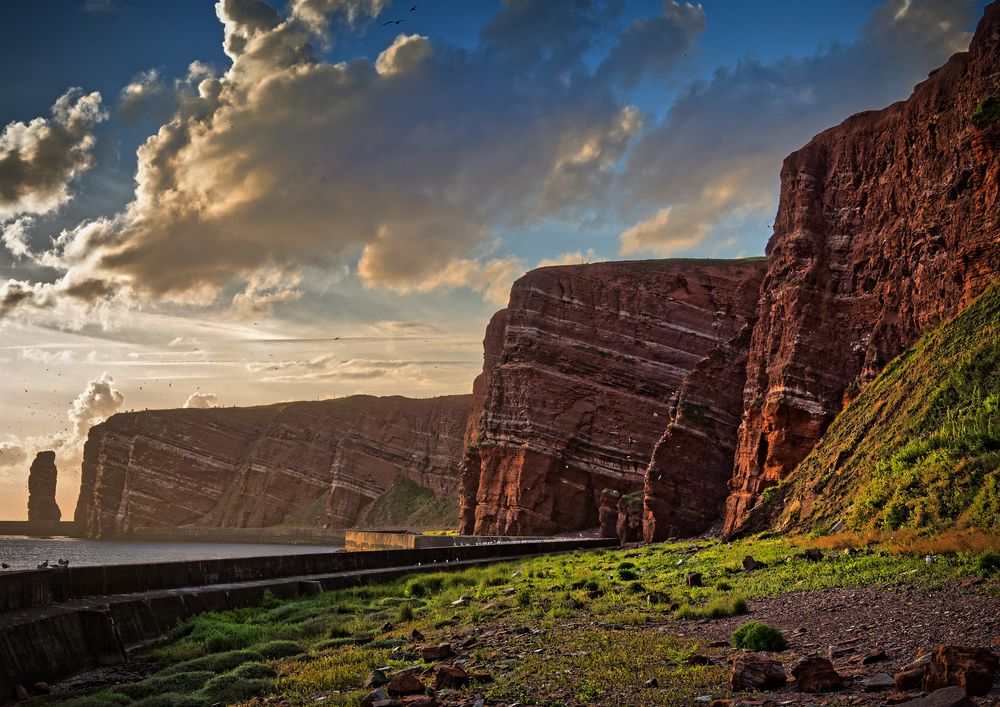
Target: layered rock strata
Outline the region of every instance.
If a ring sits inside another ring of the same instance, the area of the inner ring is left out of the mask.
[[[59,521],[61,517],[61,511],[55,499],[57,480],[57,470],[54,451],[43,451],[37,453],[36,457],[30,466],[28,484],[29,495],[28,500],[28,521]]]
[[[493,320],[485,342],[484,374],[481,380],[482,412],[465,454],[463,477],[463,530],[480,534],[528,535],[561,533],[598,526],[601,491],[610,488],[624,495],[642,491],[650,455],[670,419],[673,397],[703,358],[723,347],[743,329],[752,313],[764,267],[762,259],[735,261],[658,260],[550,267],[533,270],[514,284],[508,308]]]
[[[976,110],[986,99],[1000,95],[1000,4],[989,5],[967,53],[958,53],[916,88],[909,99],[882,110],[858,114],[820,135],[785,160],[781,173],[781,196],[774,234],[768,246],[769,264],[747,366],[744,410],[725,528],[735,531],[763,489],[780,481],[804,458],[849,397],[930,327],[952,317],[1000,275],[1000,222],[998,204],[1000,122]]]
[[[458,460],[471,399],[466,395],[419,400],[396,397],[354,396],[342,399],[245,408],[163,410],[118,414],[91,429],[84,450],[81,491],[75,518],[89,536],[100,537],[139,527],[213,526],[228,527],[264,527],[286,523],[348,527],[364,523],[367,510],[403,476],[441,499],[458,491]]]

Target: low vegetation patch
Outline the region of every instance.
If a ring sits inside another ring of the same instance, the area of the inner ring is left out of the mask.
[[[77,705],[209,705],[254,700],[295,704],[356,705],[367,692],[362,686],[372,668],[428,666],[412,655],[411,631],[418,630],[428,643],[492,631],[510,635],[501,647],[480,641],[470,649],[474,662],[489,672],[494,681],[465,691],[513,702],[547,704],[687,704],[700,694],[726,695],[725,667],[689,664],[684,658],[705,648],[694,640],[684,619],[720,619],[753,611],[755,601],[789,592],[875,585],[951,586],[958,578],[986,576],[985,591],[1000,592],[997,552],[951,552],[928,564],[922,555],[892,551],[884,545],[854,546],[850,553],[827,547],[823,559],[814,563],[801,558],[803,538],[753,538],[731,543],[708,542],[659,544],[625,550],[605,550],[539,557],[487,567],[411,576],[389,583],[338,590],[308,598],[283,601],[270,597],[260,606],[199,616],[180,625],[145,657],[164,664],[162,670],[143,681],[75,695],[34,699],[36,703],[59,701]],[[764,629],[741,629],[740,645],[759,650],[774,649]],[[740,564],[748,554],[766,565],[747,573]],[[703,575],[703,586],[686,587],[687,573]],[[645,681],[655,678],[661,687],[653,690],[642,687]],[[640,579],[622,579],[622,573],[632,573]]]

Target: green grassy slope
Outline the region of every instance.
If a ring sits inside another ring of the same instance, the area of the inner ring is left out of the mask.
[[[919,343],[890,363],[874,382],[838,416],[816,448],[783,485],[766,493],[768,499],[754,515],[779,519],[782,527],[825,532],[841,519],[846,530],[890,531],[902,528],[933,532],[953,527],[1000,528],[1000,286],[998,282],[954,319],[925,335]]]

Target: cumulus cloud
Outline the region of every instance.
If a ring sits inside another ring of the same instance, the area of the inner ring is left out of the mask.
[[[474,369],[478,362],[472,358],[469,362],[455,361],[387,360],[354,358],[345,360],[333,354],[324,354],[311,359],[247,364],[247,370],[260,376],[264,382],[349,382],[379,379],[390,379],[420,385],[433,383],[433,369],[458,367]]]
[[[81,90],[75,88],[68,91],[56,101],[52,108],[50,118],[35,118],[26,123],[17,121],[8,124],[0,135],[0,223],[21,214],[40,214],[52,211],[68,201],[70,197],[69,186],[73,179],[92,165],[93,132],[96,125],[106,119],[107,113],[102,106],[100,93],[83,94]]]
[[[193,392],[187,399],[182,406],[184,408],[192,408],[203,409],[214,408],[218,406],[218,396],[214,393]]]
[[[702,26],[701,9],[669,2],[642,41],[652,44],[641,61],[613,47],[603,64],[590,63],[622,11],[612,0],[507,1],[485,28],[475,49],[433,44],[426,36],[400,34],[372,61],[362,58],[333,65],[318,59],[313,49],[319,36],[347,23],[369,20],[385,8],[378,0],[296,0],[284,16],[263,0],[222,0],[216,5],[231,66],[218,77],[199,64],[173,86],[176,112],[139,148],[135,198],[119,215],[83,223],[63,233],[43,261],[80,279],[106,281],[110,289],[126,288],[144,298],[199,303],[215,301],[223,291],[242,290],[232,304],[250,311],[298,296],[290,274],[307,265],[327,266],[359,257],[356,273],[365,285],[404,292],[463,287],[501,303],[519,266],[508,254],[496,253],[497,230],[572,214],[577,207],[593,208],[606,197],[615,167],[642,129],[642,115],[617,95],[617,83],[625,73],[637,81],[643,71],[659,71],[693,43]],[[134,82],[124,99],[159,91],[158,77],[147,75]],[[284,273],[285,281],[275,286],[271,272]]]
[[[0,467],[13,467],[18,466],[26,462],[28,456],[26,450],[17,443],[4,442],[0,442]]]
[[[623,187],[633,204],[660,204],[649,216],[620,234],[620,251],[624,256],[645,253],[666,256],[706,244],[706,238],[726,223],[737,229],[746,222],[769,223],[777,202],[777,172],[783,158],[819,132],[857,111],[878,107],[905,97],[915,83],[955,52],[966,48],[971,37],[963,30],[977,13],[973,0],[945,3],[928,0],[890,0],[875,8],[855,43],[831,45],[803,58],[789,57],[768,64],[749,57],[730,68],[718,69],[710,80],[687,87],[655,128],[643,136],[629,157]]]
[[[128,84],[122,89],[117,106],[118,114],[128,122],[135,122],[141,117],[147,115],[164,120],[168,119],[176,107],[176,93],[162,78],[159,72],[155,68],[140,73]]]
[[[108,372],[104,372],[99,378],[89,381],[84,389],[72,403],[68,412],[68,416],[77,440],[85,440],[90,428],[106,419],[120,410],[124,402],[124,394],[114,387],[113,377]]]
[[[28,237],[28,231],[34,223],[34,219],[30,216],[24,216],[15,220],[4,226],[0,225],[0,240],[10,253],[17,258],[22,258],[29,257],[31,253]]]
[[[602,260],[597,257],[594,249],[587,249],[587,252],[578,251],[561,254],[553,258],[542,259],[538,263],[536,267],[542,267],[566,265],[581,264]]]

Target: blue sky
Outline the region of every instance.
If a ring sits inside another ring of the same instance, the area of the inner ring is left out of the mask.
[[[70,475],[59,496],[71,504],[79,449],[88,426],[118,409],[263,403],[365,392],[422,396],[468,391],[481,362],[482,331],[516,277],[535,266],[588,260],[657,257],[736,257],[763,253],[777,204],[779,167],[787,154],[848,115],[903,99],[927,73],[966,46],[984,3],[980,0],[857,0],[676,3],[671,0],[417,0],[417,6],[385,0],[225,0],[217,5],[209,0],[10,0],[0,3],[0,60],[5,80],[0,100],[0,362],[10,374],[0,381],[0,498],[9,497],[11,518],[21,513],[25,460],[40,448],[56,448]]]

